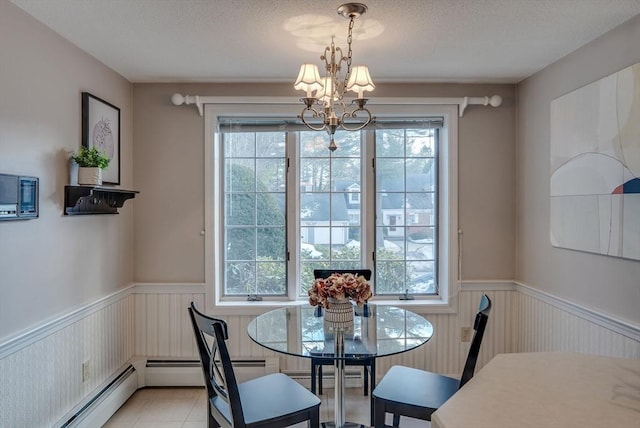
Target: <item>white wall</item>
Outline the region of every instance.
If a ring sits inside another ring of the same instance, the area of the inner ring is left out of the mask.
[[[169,283],[204,282],[204,236],[200,233],[204,228],[204,120],[194,106],[176,106],[171,103],[173,93],[219,96],[296,96],[291,84],[158,84],[134,84],[134,115],[136,119],[134,157],[145,161],[136,162],[135,175],[136,188],[142,192],[136,200],[135,219],[135,281],[140,282]],[[381,84],[376,87],[376,97],[452,97],[501,95],[504,101],[499,108],[476,106],[469,107],[459,122],[459,226],[464,232],[463,261],[463,279],[512,280],[515,272],[515,164],[515,85],[431,84]]]
[[[132,188],[132,86],[126,80],[45,27],[7,0],[0,1],[0,172],[40,177],[40,218],[27,221],[0,221],[0,343],[46,321],[131,284],[133,268],[133,229],[132,210],[135,200],[127,202],[119,215],[63,216],[64,186],[69,183],[68,154],[81,147],[81,92],[87,91],[121,108],[121,180],[123,188]]]
[[[517,182],[518,225],[517,230],[517,277],[518,281],[542,291],[603,313],[627,322],[638,328],[640,324],[640,262],[552,247],[549,238],[549,219],[550,207],[549,188],[550,166],[550,102],[558,97],[640,61],[640,15],[636,17],[529,78],[518,85]]]
[[[133,350],[132,304],[124,298],[95,309],[96,303],[123,290],[132,283],[133,272],[133,201],[129,201],[118,215],[63,216],[64,186],[69,183],[68,154],[81,146],[81,92],[87,91],[121,108],[121,180],[123,188],[132,188],[132,88],[129,82],[39,23],[7,0],[0,0],[0,172],[36,176],[40,179],[40,217],[30,221],[0,221],[0,426],[9,428],[50,426],[113,373],[131,357]],[[84,361],[89,361],[90,378],[82,383],[81,368]]]

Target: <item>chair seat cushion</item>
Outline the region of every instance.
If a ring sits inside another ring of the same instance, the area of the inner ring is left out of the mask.
[[[238,384],[239,392],[246,424],[251,424],[257,421],[263,421],[298,412],[298,411],[320,405],[320,399],[298,383],[282,373],[268,375]],[[228,405],[221,397],[217,396],[210,400],[212,405],[229,421],[231,421],[231,413]]]
[[[459,380],[457,379],[418,369],[401,366],[393,366],[385,375],[376,387],[372,394],[374,398],[429,409],[437,409],[457,391],[459,386]]]

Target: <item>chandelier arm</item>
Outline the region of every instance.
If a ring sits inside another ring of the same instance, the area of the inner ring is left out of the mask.
[[[326,121],[326,116],[324,112],[319,112],[312,107],[308,107],[303,109],[301,113],[298,117],[303,123],[305,126],[314,131],[321,131],[327,128],[325,122],[320,126],[315,126],[308,122],[305,118],[305,112],[310,111],[313,113],[312,118],[323,118],[323,122]]]
[[[357,109],[352,112],[346,112],[342,114],[341,121],[341,126],[344,130],[349,131],[357,131],[362,129],[368,125],[374,119],[371,113],[367,108],[362,107]],[[362,111],[367,112],[367,117],[365,121],[355,127],[350,127],[346,125],[345,118],[350,117],[357,117],[357,112]]]
[[[328,46],[326,46],[324,51],[320,58],[322,60],[325,62],[325,69],[328,70],[330,69],[330,63],[329,58],[331,57],[327,54],[331,52],[331,48]]]

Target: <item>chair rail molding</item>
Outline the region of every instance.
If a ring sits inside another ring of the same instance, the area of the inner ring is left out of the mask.
[[[80,320],[84,319],[91,314],[103,309],[133,293],[136,285],[132,284],[124,288],[65,314],[55,319],[49,320],[38,326],[30,330],[8,338],[5,342],[0,343],[0,359],[2,359],[67,327]]]
[[[532,297],[563,311],[571,314],[605,328],[640,343],[640,325],[635,325],[627,321],[618,319],[612,316],[561,298],[539,290],[528,285],[518,282],[514,282],[516,290],[524,295]]]

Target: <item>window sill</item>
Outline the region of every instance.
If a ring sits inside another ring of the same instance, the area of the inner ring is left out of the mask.
[[[226,301],[216,301],[212,309],[214,314],[225,315],[259,315],[275,309],[306,304],[306,302],[302,300],[296,301],[274,300],[253,301],[231,300]]]
[[[287,301],[281,300],[247,301],[242,301],[234,300],[232,301],[217,301],[213,308],[213,313],[221,315],[259,315],[274,309],[291,306],[303,305],[307,304],[306,300]],[[455,313],[456,311],[450,300],[448,302],[442,299],[439,298],[435,299],[423,299],[409,300],[387,299],[373,299],[369,302],[379,305],[387,305],[400,307],[417,313],[424,314]]]

